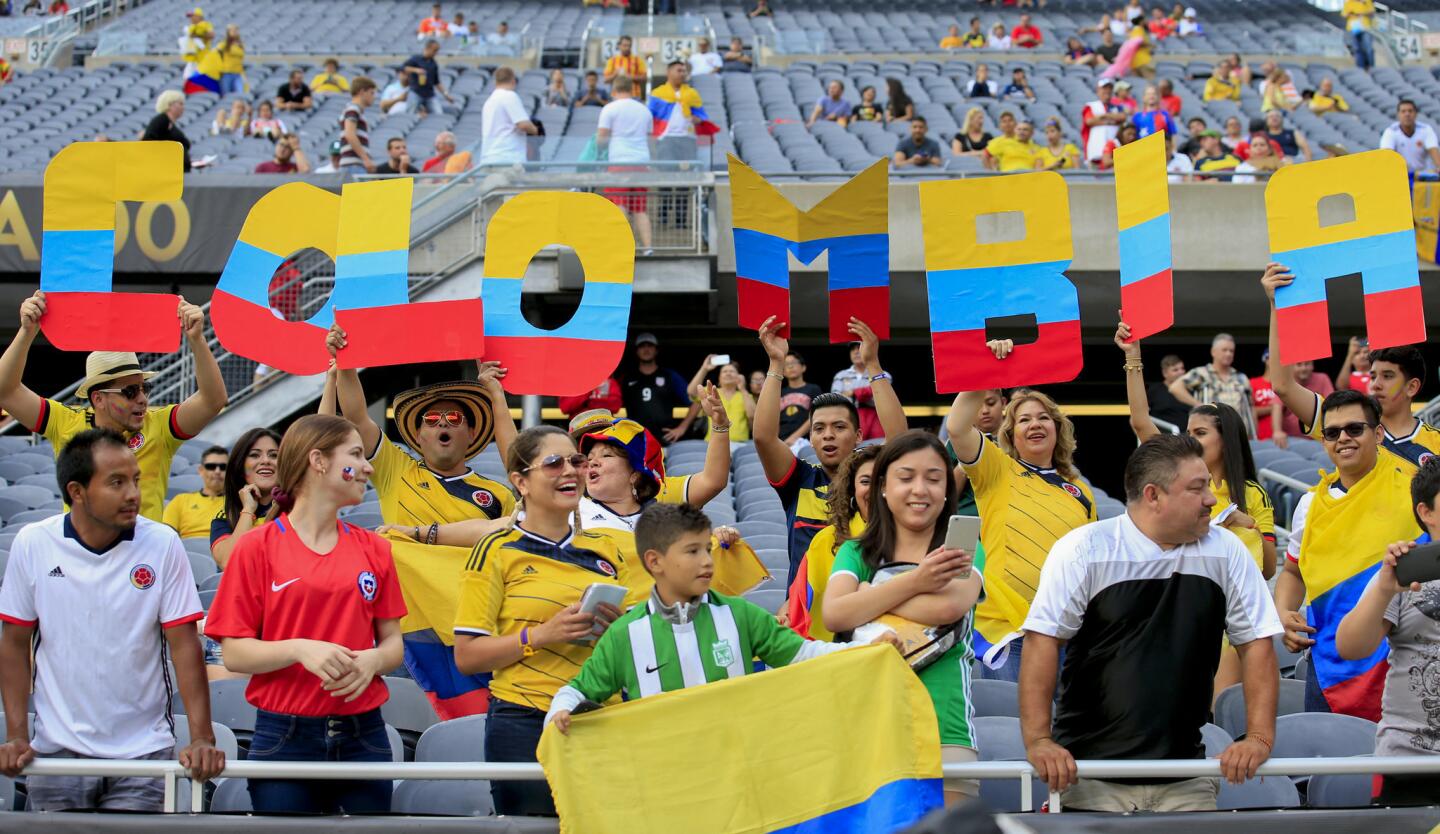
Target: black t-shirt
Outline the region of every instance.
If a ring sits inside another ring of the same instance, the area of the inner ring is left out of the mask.
[[[291,88],[288,82],[281,85],[277,93],[277,97],[284,103],[289,103],[298,104],[303,103],[306,98],[312,98],[312,91],[303,81],[299,86],[298,91]]]
[[[439,68],[437,62],[422,55],[415,55],[408,59],[403,66],[417,68],[423,70],[425,74],[425,81],[421,84],[418,78],[412,74],[411,79],[411,89],[422,99],[430,99],[435,95],[437,82],[439,78]]]
[[[394,168],[391,162],[387,160],[384,164],[377,166],[375,173],[380,174],[401,174],[399,173],[412,174],[419,173],[418,169],[412,165],[405,166],[405,170],[401,171]]]
[[[820,387],[810,382],[798,387],[792,387],[787,384],[782,387],[780,405],[780,423],[779,433],[782,440],[789,438],[791,434],[808,424],[811,403],[815,397],[823,393]]]
[[[184,172],[191,172],[190,142],[183,132],[171,121],[166,113],[159,113],[154,116],[148,124],[142,136],[142,141],[174,141],[180,143],[184,150]]]
[[[1147,392],[1151,416],[1170,423],[1176,426],[1184,433],[1188,422],[1189,407],[1182,403],[1171,394],[1167,386],[1162,382],[1155,382],[1150,385]]]
[[[622,398],[628,418],[643,426],[663,442],[662,432],[678,423],[673,414],[674,408],[689,406],[690,400],[686,392],[687,381],[677,372],[672,369],[660,367],[652,374],[644,374],[637,369],[626,375],[623,386]]]
[[[983,132],[979,140],[974,142],[966,133],[962,132],[954,137],[960,144],[962,152],[983,151],[994,137],[987,132]]]
[[[1122,45],[1116,44],[1106,45],[1102,44],[1095,49],[1096,53],[1110,63],[1114,62]]]
[[[857,104],[852,112],[852,118],[861,121],[879,121],[883,120],[883,110],[879,104],[872,102],[868,104],[862,101],[861,103]]]

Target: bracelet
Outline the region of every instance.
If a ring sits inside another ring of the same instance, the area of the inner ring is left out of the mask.
[[[419,533],[420,527],[417,525],[412,528],[412,539],[417,542],[421,542],[420,531]]]
[[[769,378],[773,378],[784,382],[785,378],[783,374],[771,371],[767,371],[766,376]]]
[[[882,371],[870,377],[869,380],[872,384],[879,381],[886,380],[894,381],[891,374],[887,372]]]
[[[438,532],[439,524],[437,522],[431,524],[427,533],[425,541],[426,545],[431,545],[435,544],[438,537]]]
[[[1138,372],[1143,371],[1143,363],[1138,361],[1132,362],[1127,361],[1123,366],[1123,370],[1128,371],[1134,371]]]
[[[524,627],[520,634],[520,645],[523,657],[530,657],[536,654],[536,649],[529,643],[528,627]]]
[[[728,433],[731,429],[730,425],[719,426],[712,424],[711,431],[715,433]]]
[[[1264,736],[1256,733],[1247,733],[1242,735],[1241,739],[1236,740],[1244,740],[1253,739],[1263,744],[1267,747],[1267,751],[1273,752],[1273,742]]]
[[[246,515],[250,515],[252,518],[256,517],[256,513],[251,510],[243,510],[239,514],[240,518]]]

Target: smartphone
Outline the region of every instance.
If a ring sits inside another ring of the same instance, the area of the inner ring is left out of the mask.
[[[958,549],[963,550],[973,555],[976,551],[980,536],[981,523],[979,517],[954,515],[950,517],[945,542],[946,549]],[[969,578],[972,569],[968,568],[960,574],[960,578]]]
[[[622,609],[623,603],[627,590],[624,586],[606,583],[596,583],[587,587],[582,596],[579,610],[583,613],[594,614],[600,604],[608,604],[618,609]],[[603,633],[605,626],[597,622],[593,627],[589,638],[576,643],[584,646]]]
[[[1440,579],[1440,543],[1431,543],[1414,548],[1397,561],[1396,572],[1397,579],[1400,585],[1408,588],[1411,583],[1423,583]]]
[[[1238,505],[1231,503],[1212,518],[1212,525],[1217,526],[1223,526],[1224,522],[1233,514],[1238,511]]]
[[[731,359],[730,354],[720,354],[712,357],[712,365],[718,368],[730,363]]]

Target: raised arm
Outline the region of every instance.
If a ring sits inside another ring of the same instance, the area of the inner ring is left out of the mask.
[[[714,354],[706,356],[695,374],[687,385],[686,392],[692,400],[698,399],[707,374],[711,372],[714,368]]]
[[[1113,340],[1125,355],[1124,369],[1131,428],[1141,443],[1161,433],[1149,414],[1148,397],[1145,386],[1141,361],[1141,348],[1139,340],[1127,342],[1131,332],[1129,326],[1122,321],[1118,326]]]
[[[768,481],[775,483],[785,477],[794,466],[795,456],[779,435],[780,407],[780,392],[783,379],[783,364],[788,351],[788,341],[778,334],[785,323],[778,322],[773,315],[763,323],[759,331],[759,338],[769,360],[769,365],[752,423],[752,439]]]
[[[945,420],[945,424],[949,437],[949,441],[957,456],[963,461],[974,461],[979,454],[982,436],[975,423],[983,403],[984,391],[958,393]]]
[[[901,404],[894,390],[892,379],[884,373],[878,358],[878,338],[868,325],[857,318],[852,317],[847,328],[861,343],[862,355],[866,375],[870,381],[874,405],[885,436],[889,438],[896,437],[908,430],[908,422]]]
[[[204,332],[204,312],[197,306],[189,303],[182,298],[177,312],[186,340],[194,359],[195,369],[196,392],[183,401],[175,412],[175,423],[182,433],[192,437],[198,434],[226,406],[228,399],[226,388],[219,366],[210,348]]]
[[[0,357],[0,407],[28,429],[34,429],[39,419],[44,399],[24,385],[22,379],[29,351],[39,331],[39,322],[45,311],[45,297],[43,291],[37,291],[20,306],[19,329],[11,343]]]
[[[342,416],[354,425],[360,435],[367,455],[372,455],[377,451],[382,434],[380,426],[370,417],[364,392],[356,369],[342,369],[337,372],[336,383],[336,398]],[[345,331],[333,323],[325,341],[332,358],[348,344]]]
[[[716,387],[712,383],[706,385],[698,401],[710,420],[712,431],[708,441],[704,469],[689,478],[686,494],[686,503],[696,507],[702,507],[721,492],[728,483],[731,460],[731,450],[728,432],[729,418]]]
[[[484,386],[492,407],[494,430],[493,439],[502,462],[507,460],[510,447],[518,433],[501,381],[509,370],[500,366],[498,362],[488,362],[477,359],[478,381]]]
[[[317,411],[319,415],[338,416],[336,391],[338,370],[336,361],[332,357],[326,375],[325,384]]]
[[[1280,364],[1275,292],[1277,288],[1287,286],[1293,282],[1294,276],[1282,265],[1273,262],[1268,264],[1260,282],[1268,298],[1270,310],[1269,329],[1269,357],[1267,361],[1267,373],[1277,398],[1290,410],[1295,413],[1302,428],[1312,427],[1318,417],[1315,394],[1294,380],[1293,367]]]
[[[1352,336],[1349,340],[1346,354],[1338,371],[1335,380],[1335,390],[1346,390],[1350,388],[1350,378],[1353,371],[1353,365],[1361,349],[1360,338]]]

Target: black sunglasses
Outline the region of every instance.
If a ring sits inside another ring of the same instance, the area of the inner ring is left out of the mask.
[[[574,468],[578,470],[587,462],[587,458],[579,453],[568,455],[554,454],[547,456],[537,463],[519,470],[522,474],[538,468],[552,476],[560,473],[567,462]]]
[[[128,385],[122,388],[94,389],[101,393],[111,393],[118,394],[126,399],[132,400],[136,399],[139,394],[143,393],[148,396],[153,389],[149,382]]]
[[[1367,430],[1375,428],[1375,425],[1367,422],[1353,422],[1338,426],[1327,426],[1322,431],[1322,435],[1325,441],[1332,442],[1338,441],[1342,432],[1352,438],[1360,438]]]
[[[203,463],[202,465],[205,470],[210,471],[218,471],[222,472],[227,470],[227,462],[220,462],[218,463]]]

